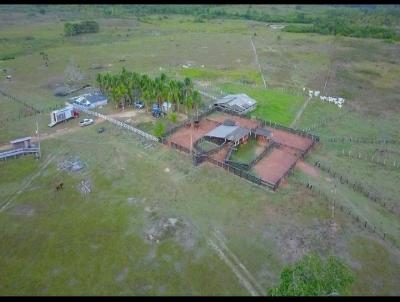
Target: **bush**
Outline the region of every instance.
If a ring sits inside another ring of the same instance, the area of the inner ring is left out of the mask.
[[[338,295],[346,294],[347,287],[355,280],[349,268],[337,258],[331,256],[325,261],[316,254],[312,253],[312,254],[307,255],[301,260],[293,265],[289,265],[282,270],[280,278],[280,284],[276,287],[269,289],[269,294],[273,296],[315,296]]]
[[[95,33],[99,31],[99,25],[97,22],[93,21],[83,21],[80,23],[70,23],[68,22],[64,24],[64,31],[66,36],[71,36],[78,35],[84,33]]]
[[[169,119],[174,123],[178,122],[177,121],[177,118],[178,116],[176,112],[171,112],[169,115]]]
[[[15,59],[15,56],[13,55],[7,54],[2,56],[1,55],[0,60],[5,60],[3,61],[8,60]]]
[[[165,132],[165,127],[164,123],[160,122],[162,121],[157,121],[155,125],[154,124],[153,134],[157,137],[162,137],[162,136]]]

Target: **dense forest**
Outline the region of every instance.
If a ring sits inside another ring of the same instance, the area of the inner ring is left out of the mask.
[[[194,17],[195,22],[204,22],[211,19],[219,18],[252,20],[264,22],[285,23],[290,23],[284,30],[291,32],[309,32],[327,35],[337,35],[383,39],[400,40],[400,5],[285,5],[281,6],[271,5],[65,5],[62,12],[76,15],[78,19],[99,17],[122,18],[135,16],[139,18],[150,15],[171,15],[176,14]],[[55,5],[34,5],[31,10],[31,14],[45,14],[51,12],[61,14]]]

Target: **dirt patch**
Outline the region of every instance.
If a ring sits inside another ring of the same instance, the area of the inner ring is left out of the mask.
[[[296,165],[296,167],[300,169],[303,172],[310,176],[315,177],[319,177],[319,172],[312,166],[307,163],[301,160],[299,160]]]
[[[125,280],[125,279],[128,274],[129,270],[126,266],[124,269],[115,276],[114,281],[117,283],[119,283]]]
[[[80,159],[79,156],[71,156],[60,161],[57,165],[57,169],[60,171],[78,172],[82,172],[86,170],[87,168],[87,164]]]
[[[198,239],[193,226],[190,222],[185,219],[181,218],[173,217],[168,217],[159,215],[156,208],[145,207],[145,211],[150,221],[147,228],[144,232],[144,236],[147,240],[153,244],[156,244],[168,239],[173,239],[181,246],[186,250],[191,250],[196,246]]]

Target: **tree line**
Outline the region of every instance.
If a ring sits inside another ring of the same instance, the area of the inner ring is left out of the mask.
[[[64,32],[66,36],[71,36],[78,35],[84,33],[95,33],[99,31],[99,25],[97,22],[93,21],[83,21],[79,23],[70,23],[68,22],[64,24]]]
[[[153,79],[146,74],[141,74],[136,72],[132,72],[122,68],[121,73],[116,74],[112,74],[108,72],[103,74],[99,73],[96,79],[97,84],[100,90],[116,107],[125,108],[125,106],[131,106],[136,101],[144,101],[147,112],[154,102],[160,106],[163,102],[168,100],[173,106],[173,111],[178,111],[183,107],[188,115],[194,108],[198,113],[198,109],[202,104],[201,94],[195,89],[192,80],[186,76],[183,81],[171,79],[163,73]]]

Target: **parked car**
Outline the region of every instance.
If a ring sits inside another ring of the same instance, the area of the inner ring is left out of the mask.
[[[79,124],[81,127],[86,126],[93,124],[94,120],[93,122],[93,119],[84,119],[82,120],[81,120]]]
[[[145,107],[144,103],[141,101],[135,101],[134,103],[134,107],[138,109],[141,109]]]

